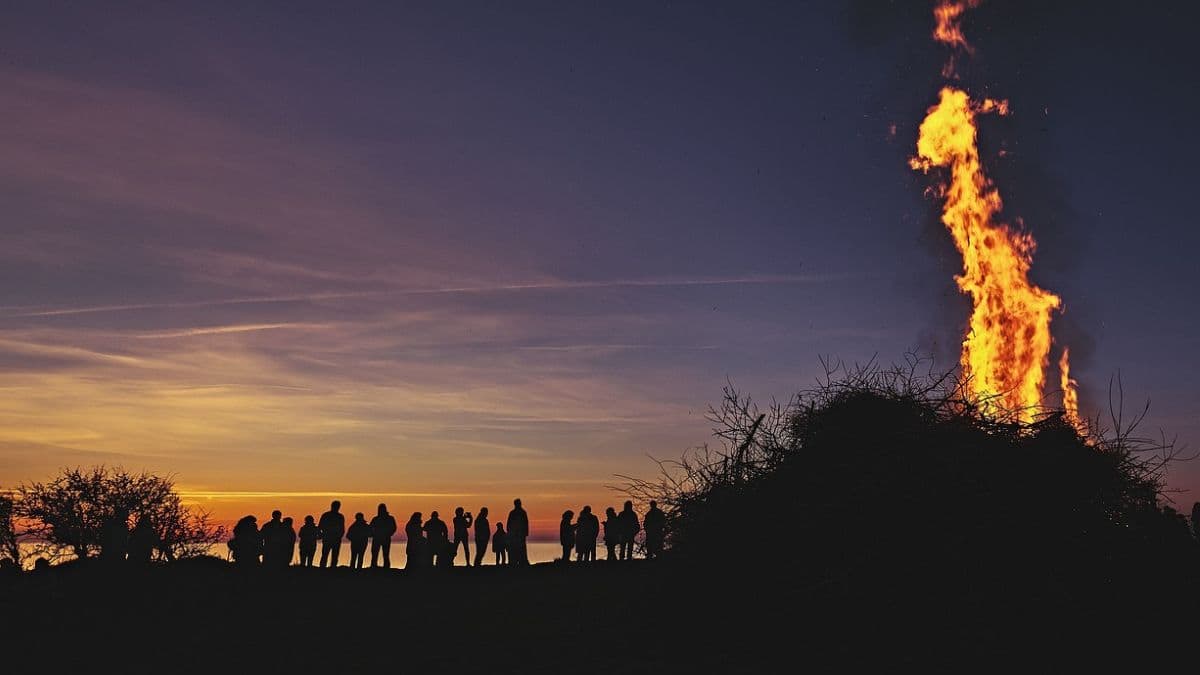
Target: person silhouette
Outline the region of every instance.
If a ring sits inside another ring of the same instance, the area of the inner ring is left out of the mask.
[[[566,510],[562,515],[560,523],[560,544],[562,547],[562,556],[560,561],[563,565],[570,561],[571,553],[575,546],[575,542],[577,525],[571,522],[574,517],[574,512],[570,510]]]
[[[445,566],[449,545],[449,539],[448,530],[445,522],[441,520],[437,511],[433,511],[423,527],[426,537],[427,557],[432,559],[432,564],[436,567]]]
[[[486,506],[480,508],[478,517],[476,517],[474,521],[476,552],[474,563],[475,568],[481,566],[484,557],[486,553],[491,535],[488,516],[489,511]]]
[[[603,523],[604,536],[604,540],[607,550],[606,560],[613,561],[617,559],[616,552],[616,548],[620,541],[620,530],[621,526],[614,508],[610,506],[606,508],[606,519]]]
[[[282,521],[282,526],[279,531],[280,533],[280,550],[279,554],[278,565],[285,568],[291,565],[295,557],[297,535],[294,525],[294,520],[290,517],[285,517]]]
[[[129,513],[127,509],[119,507],[103,522],[101,529],[101,545],[100,556],[102,560],[111,563],[121,563],[125,562],[129,538],[129,532],[128,525]]]
[[[406,569],[414,570],[425,566],[426,555],[421,512],[414,512],[405,526],[406,544]]]
[[[1193,533],[1196,538],[1200,539],[1200,501],[1196,502],[1195,501],[1191,510],[1190,517]]]
[[[524,566],[529,564],[527,552],[527,545],[526,540],[529,534],[529,522],[527,512],[523,509],[521,499],[514,499],[514,507],[507,516],[507,542],[506,547],[510,555],[511,563],[516,566]]]
[[[464,552],[465,565],[469,567],[471,562],[470,555],[469,541],[470,529],[473,519],[472,514],[464,511],[463,507],[460,506],[455,509],[455,514],[453,518],[453,552],[456,557],[460,542]]]
[[[362,512],[357,512],[354,517],[354,521],[347,530],[345,536],[350,543],[351,551],[350,568],[355,569],[362,569],[367,545],[370,540],[372,531]]]
[[[595,561],[596,543],[600,527],[598,518],[593,514],[590,505],[584,505],[577,521],[576,538],[576,556],[578,561]]]
[[[317,542],[320,537],[320,530],[315,523],[313,515],[305,515],[304,525],[300,528],[299,535],[300,566],[311,567],[316,553]]]
[[[661,554],[663,546],[666,520],[664,512],[659,509],[655,500],[650,500],[649,505],[649,511],[643,516],[643,523],[645,534],[646,558],[651,559],[657,558]]]
[[[263,567],[274,568],[279,566],[278,562],[280,555],[282,532],[281,510],[273,510],[271,516],[271,520],[263,524],[260,529],[262,559]]]
[[[380,503],[378,507],[378,513],[370,523],[372,538],[371,550],[372,554],[371,568],[377,567],[377,557],[382,552],[383,568],[390,568],[390,550],[391,538],[397,530],[397,524],[395,519],[387,510],[386,504]]]
[[[335,500],[331,502],[330,510],[321,515],[318,526],[321,532],[322,546],[320,565],[323,569],[331,560],[331,567],[337,568],[342,538],[345,532],[345,516],[339,512],[341,505],[340,501]]]
[[[147,514],[140,514],[134,528],[130,534],[128,548],[128,560],[132,563],[144,565],[150,563],[154,548],[160,545],[159,538]]]
[[[633,509],[632,501],[626,501],[622,511],[618,516],[620,528],[619,555],[619,560],[632,560],[635,536],[641,530],[636,513]]]
[[[235,563],[241,566],[253,566],[258,564],[261,553],[261,537],[258,530],[256,517],[248,514],[238,521],[233,530],[233,535],[228,544]]]
[[[507,537],[503,523],[497,523],[495,532],[492,538],[493,551],[495,555],[495,564],[498,566],[507,565],[509,561],[507,546]]]

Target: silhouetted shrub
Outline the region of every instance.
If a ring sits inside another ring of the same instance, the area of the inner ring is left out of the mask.
[[[156,554],[166,560],[205,554],[212,544],[223,538],[223,529],[211,523],[207,512],[185,506],[171,479],[147,473],[133,474],[122,469],[97,466],[90,469],[67,469],[50,482],[22,485],[16,490],[15,513],[26,525],[25,534],[31,540],[43,544],[37,554],[58,558],[67,553],[81,559],[99,555],[105,526],[118,512],[125,514],[129,528],[141,517],[148,517],[158,538]]]

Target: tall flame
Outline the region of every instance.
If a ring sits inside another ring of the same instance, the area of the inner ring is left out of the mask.
[[[1036,243],[1030,233],[1013,228],[997,219],[1003,204],[999,193],[985,174],[977,144],[976,114],[1008,114],[1008,102],[990,99],[975,102],[962,89],[946,85],[920,126],[916,156],[909,161],[914,169],[927,172],[936,167],[950,169],[949,182],[933,190],[945,200],[942,219],[963,259],[963,272],[955,277],[959,289],[971,297],[973,306],[959,361],[972,393],[1024,421],[1031,421],[1043,405],[1043,393],[1052,342],[1050,324],[1053,311],[1061,306],[1060,297],[1031,283],[1029,275]],[[979,4],[979,0],[946,0],[935,6],[935,40],[971,53],[972,49],[961,30],[960,19],[966,10]],[[1059,365],[1063,388],[1063,403],[1070,421],[1079,429],[1076,384],[1069,376],[1069,352],[1064,349]],[[946,77],[954,75],[953,57],[943,70]]]
[[[955,277],[960,290],[972,297],[973,309],[962,348],[961,365],[975,395],[996,399],[1003,408],[1028,421],[1042,401],[1045,372],[1052,341],[1050,329],[1051,312],[1062,304],[1059,297],[1033,284],[1028,277],[1036,244],[1030,234],[1014,230],[994,217],[1002,208],[1002,199],[984,173],[977,146],[976,112],[1004,112],[1006,104],[990,100],[974,104],[964,91],[951,87],[942,88],[939,103],[930,109],[920,128],[916,157],[911,160],[912,168],[927,171],[934,167],[950,167],[950,184],[940,188],[946,199],[942,218],[963,258],[963,273]]]

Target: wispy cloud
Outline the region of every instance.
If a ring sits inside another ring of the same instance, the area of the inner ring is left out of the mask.
[[[46,307],[16,306],[0,307],[9,316],[18,317],[61,316],[66,315],[145,310],[184,309],[228,305],[295,303],[361,298],[380,298],[410,296],[503,293],[527,291],[562,291],[625,288],[654,288],[789,284],[812,284],[834,282],[848,278],[843,275],[765,275],[735,277],[638,279],[582,281],[557,281],[553,280],[516,283],[450,286],[427,288],[401,288],[346,292],[337,291],[173,302],[155,302],[72,307]]]
[[[323,324],[283,323],[266,323],[264,324],[253,324],[200,327],[138,334],[134,336],[139,339],[166,339],[253,332],[286,329],[305,329],[322,328]]]

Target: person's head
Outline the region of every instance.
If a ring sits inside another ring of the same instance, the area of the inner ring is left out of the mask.
[[[315,523],[314,517],[311,515],[306,515],[304,521],[305,525],[314,525]]]
[[[381,503],[378,506],[378,515],[382,516],[388,513],[386,505],[387,504]]]
[[[341,502],[337,500],[331,501],[330,510],[335,513],[336,513],[340,510]]]
[[[437,511],[433,511],[430,516],[430,520],[438,520],[439,518],[439,512]]]
[[[365,521],[365,517],[363,513],[361,512],[357,512],[354,517],[356,522],[358,522]]]
[[[487,516],[489,512],[487,507],[485,506],[486,507],[481,507],[479,510],[479,515],[482,517],[487,517]]]
[[[632,501],[627,500],[624,504],[624,510],[629,511],[633,510],[633,505]]]
[[[418,512],[415,512],[411,515],[409,523],[413,523],[420,524],[422,519],[422,513]]]
[[[282,523],[286,526],[290,528],[293,524],[294,523],[293,518],[289,517],[287,517],[282,519]]]
[[[615,517],[616,513],[615,508],[610,506],[606,508],[606,515],[610,517]]]
[[[281,510],[273,510],[271,516],[273,521],[279,521],[282,516]]]
[[[522,504],[521,499],[517,498],[518,499],[514,499],[514,507],[519,508],[523,505]]]
[[[496,530],[499,534],[504,532],[504,527],[503,523],[498,522],[496,525]]]
[[[592,512],[590,505],[585,505],[581,510],[581,515],[590,515]]]
[[[657,504],[656,500],[650,500],[649,505],[650,509],[653,510],[657,509]]]
[[[569,521],[573,518],[574,514],[572,510],[565,510],[561,518],[565,521]]]
[[[460,517],[463,516],[464,512],[464,508],[460,506],[455,508],[455,515]]]

